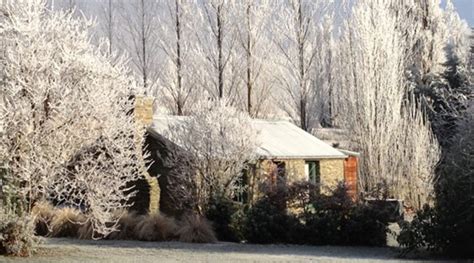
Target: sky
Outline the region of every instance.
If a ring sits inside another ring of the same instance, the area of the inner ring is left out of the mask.
[[[461,17],[462,18],[466,20],[471,27],[474,27],[474,0],[452,0],[457,10]]]
[[[461,18],[466,20],[468,23],[470,27],[474,27],[474,0],[451,0],[454,4]],[[80,3],[84,4],[85,3],[89,4],[94,3],[100,2],[102,0],[74,0],[74,2],[76,2],[80,7]],[[55,2],[69,2],[69,0],[48,0],[48,2],[54,1]],[[441,5],[444,6],[447,0],[441,0]]]

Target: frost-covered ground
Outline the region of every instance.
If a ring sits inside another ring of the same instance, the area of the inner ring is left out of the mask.
[[[206,244],[191,244],[175,242],[150,242],[128,241],[113,241],[103,240],[99,241],[64,239],[46,239],[40,247],[37,255],[30,258],[8,258],[0,257],[0,262],[111,262],[115,263],[124,262],[242,262],[324,262],[398,262],[403,260],[397,258],[397,252],[392,248],[344,247],[321,246],[317,247],[289,245],[257,245],[228,243]]]

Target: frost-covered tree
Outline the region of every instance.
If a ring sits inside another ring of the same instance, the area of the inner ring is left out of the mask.
[[[237,2],[236,9],[237,18],[236,20],[239,43],[237,50],[245,60],[242,72],[242,95],[241,103],[251,117],[261,117],[267,115],[272,109],[271,103],[273,99],[271,91],[274,84],[274,78],[272,72],[273,61],[271,57],[274,50],[270,32],[270,26],[272,11],[271,1],[264,0],[260,1],[247,0]]]
[[[238,183],[243,171],[246,167],[246,163],[255,159],[256,148],[258,147],[258,134],[251,124],[251,120],[248,114],[226,104],[225,100],[207,100],[200,102],[193,114],[170,127],[170,138],[192,156],[197,174],[196,178],[198,206],[199,211],[206,211],[208,202],[215,196],[222,195],[232,198],[240,188]]]
[[[198,93],[198,88],[195,82],[196,78],[195,65],[195,39],[193,29],[193,13],[192,8],[195,7],[187,1],[179,0],[169,0],[162,3],[163,10],[165,10],[163,16],[159,18],[160,30],[160,46],[165,55],[166,64],[161,71],[161,75],[160,84],[161,88],[160,99],[167,107],[170,112],[177,115],[182,115],[189,112],[189,105]]]
[[[276,62],[279,67],[277,80],[283,91],[283,97],[288,99],[282,100],[282,107],[288,114],[302,129],[307,130],[313,127],[318,120],[314,118],[316,116],[312,109],[317,98],[317,89],[321,87],[313,87],[313,79],[316,74],[314,70],[314,66],[318,52],[323,52],[317,48],[317,43],[321,45],[323,42],[317,38],[316,29],[323,19],[331,5],[331,1],[321,1],[291,0],[289,1],[280,1],[275,10],[276,19],[273,24],[273,32],[279,55]]]
[[[451,0],[448,0],[446,6],[446,10],[444,14],[445,23],[447,28],[449,29],[447,33],[447,45],[453,47],[453,52],[458,59],[461,65],[468,65],[470,57],[470,49],[471,41],[470,37],[472,34],[471,29],[465,20],[461,19],[453,4]]]
[[[335,42],[334,21],[331,16],[326,16],[316,29],[316,52],[313,65],[314,69],[314,74],[312,82],[313,96],[312,104],[309,108],[314,120],[313,127],[318,125],[325,126],[333,126],[333,117],[332,106],[334,98],[338,94],[334,94],[334,91],[336,83],[336,78],[340,77],[337,67],[337,52]]]
[[[397,21],[397,28],[404,36],[403,40],[408,56],[405,63],[410,72],[409,79],[416,85],[426,82],[426,78],[439,73],[442,71],[442,65],[445,61],[443,49],[446,43],[447,29],[444,19],[443,11],[440,5],[440,0],[421,0],[417,1],[409,0],[392,0],[387,2],[392,13]]]
[[[446,61],[438,66],[442,69],[435,74],[430,74],[424,77],[423,83],[419,83],[414,90],[428,115],[431,122],[433,130],[444,149],[449,146],[451,139],[456,133],[457,120],[461,117],[473,95],[471,84],[469,78],[469,40],[470,30],[466,22],[459,17],[451,1],[448,1],[444,14],[444,26],[449,29],[444,43],[444,47],[439,46],[438,52],[443,52]]]
[[[342,74],[338,81],[336,115],[338,125],[349,130],[352,139],[361,153],[360,165],[361,169],[360,179],[361,189],[368,191],[384,186],[389,196],[403,199],[412,206],[418,206],[426,201],[431,191],[432,179],[435,165],[439,158],[438,145],[431,132],[429,124],[412,98],[407,97],[409,84],[405,74],[406,70],[407,46],[400,29],[400,22],[390,9],[388,1],[376,1],[362,0],[357,2],[349,19],[345,22],[344,31],[340,44],[339,67]]]
[[[132,115],[133,103],[128,97],[136,91],[134,81],[130,78],[124,60],[118,60],[113,66],[108,59],[108,55],[102,53],[89,42],[88,31],[91,22],[76,18],[69,12],[50,12],[45,9],[45,2],[41,0],[8,0],[2,7],[0,31],[2,50],[0,57],[0,74],[2,80],[0,84],[0,164],[4,173],[4,180],[28,211],[34,201],[44,198],[50,198],[61,204],[81,208],[96,232],[96,237],[101,237],[115,230],[117,219],[112,212],[129,206],[128,199],[134,195],[133,182],[142,176],[144,157],[141,153],[142,131],[136,124]]]
[[[198,4],[196,8],[199,12],[199,17],[196,35],[198,42],[198,48],[195,53],[199,58],[200,72],[198,73],[200,77],[199,81],[204,89],[214,98],[231,100],[235,100],[239,78],[240,61],[236,57],[235,48],[237,44],[235,33],[235,23],[233,9],[233,1],[225,0],[209,0]]]
[[[117,5],[114,0],[101,1],[101,17],[103,18],[100,23],[100,27],[108,42],[108,49],[109,55],[112,55],[114,51],[118,45],[115,43],[117,36],[116,32],[118,28],[117,23]]]
[[[121,37],[130,56],[133,68],[138,76],[145,93],[150,94],[156,94],[156,83],[158,79],[160,66],[159,53],[159,46],[158,44],[159,38],[157,34],[158,20],[158,2],[154,0],[131,0],[120,2],[120,14],[124,22],[125,32]]]

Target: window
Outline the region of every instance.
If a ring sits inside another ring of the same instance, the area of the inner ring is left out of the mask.
[[[306,161],[305,166],[305,173],[307,177],[309,182],[311,182],[315,184],[319,184],[320,182],[320,166],[319,161]]]
[[[244,169],[241,174],[238,178],[235,183],[236,187],[235,188],[234,196],[233,200],[235,201],[243,204],[248,202],[248,189],[249,183],[248,179],[250,175],[250,173],[249,169]]]
[[[284,179],[286,174],[286,163],[282,161],[280,162],[275,162],[275,163],[277,166],[277,173],[279,177]]]

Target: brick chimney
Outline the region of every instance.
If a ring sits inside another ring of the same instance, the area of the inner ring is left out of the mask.
[[[147,126],[151,125],[153,120],[153,103],[154,99],[152,97],[136,96],[135,99],[135,117],[138,123],[142,125]]]
[[[137,96],[133,98],[135,102],[134,113],[136,120],[137,125],[144,126],[150,126],[153,121],[153,105],[154,99],[151,97]],[[142,173],[149,186],[149,205],[148,212],[153,214],[159,212],[160,189],[158,181],[156,177],[151,177],[144,166]]]

